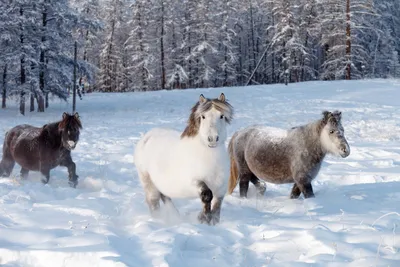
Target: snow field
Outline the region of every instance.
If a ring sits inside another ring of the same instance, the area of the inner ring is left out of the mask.
[[[61,167],[52,170],[49,184],[42,185],[39,174],[31,172],[28,181],[19,180],[19,169],[16,165],[11,178],[0,178],[0,266],[243,266],[398,266],[400,261],[399,247],[400,155],[400,80],[366,80],[364,81],[312,82],[284,85],[260,86],[118,94],[89,94],[77,102],[84,129],[76,149],[72,154],[77,166],[79,183],[76,189],[68,187],[66,169]],[[248,199],[240,199],[236,188],[232,196],[225,197],[221,213],[221,223],[215,227],[198,224],[196,217],[201,208],[200,200],[173,200],[181,215],[172,214],[168,207],[162,209],[163,217],[156,220],[150,217],[133,161],[133,150],[141,135],[155,127],[169,127],[183,131],[191,107],[202,93],[207,97],[217,97],[222,91],[235,109],[235,117],[228,129],[229,138],[237,130],[252,124],[259,124],[286,129],[320,118],[322,110],[341,110],[346,137],[351,147],[351,155],[345,159],[328,156],[322,166],[320,173],[313,184],[316,198],[291,200],[289,196],[291,185],[268,185],[265,197],[256,197],[254,186],[250,186]],[[29,114],[25,117],[19,116],[16,103],[10,102],[8,110],[0,111],[0,147],[7,129],[22,123],[40,125],[61,119],[62,111],[71,111],[71,104],[53,101],[49,110],[42,114]]]

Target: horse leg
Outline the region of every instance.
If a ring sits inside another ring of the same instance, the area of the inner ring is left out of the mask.
[[[212,201],[212,205],[211,212],[212,217],[211,224],[214,225],[220,222],[220,214],[222,203],[224,198],[223,196],[221,197],[214,197]]]
[[[138,171],[139,177],[142,183],[145,192],[146,202],[149,208],[152,217],[156,217],[157,213],[158,212],[160,208],[160,204],[159,202],[161,198],[161,194],[152,182],[149,174]],[[168,201],[166,198],[168,197],[165,197],[164,201]]]
[[[202,181],[199,185],[200,193],[200,198],[203,204],[203,208],[201,212],[200,212],[198,216],[198,220],[202,223],[205,223],[210,224],[211,218],[212,220],[211,207],[211,202],[213,198],[213,194],[212,192],[207,185],[203,182]]]
[[[294,196],[298,195],[299,196],[298,190],[303,194],[304,198],[308,198],[315,197],[313,191],[312,187],[311,182],[313,178],[311,177],[309,173],[308,173],[303,170],[292,170],[293,175],[295,184],[296,185],[298,189],[294,186],[293,185],[292,194],[290,194]]]
[[[178,211],[173,203],[171,198],[164,195],[165,194],[160,193],[160,195],[161,199],[165,206],[166,205],[172,207],[177,214],[179,214],[179,211]]]
[[[256,188],[257,189],[257,193],[261,196],[263,196],[266,190],[266,185],[265,187],[264,183],[261,183],[260,179],[258,179],[253,173],[250,179],[250,182],[253,183],[253,184]]]
[[[310,198],[315,197],[314,193],[313,192],[312,186],[310,182],[305,182],[301,183],[301,182],[296,183],[296,184],[300,192],[303,193],[304,198]],[[294,193],[298,193],[296,191],[296,189]],[[292,188],[292,192],[293,194],[293,190]]]
[[[239,176],[239,187],[240,197],[245,198],[247,198],[248,189],[249,187],[249,183],[254,175],[250,172],[249,173],[241,174]]]
[[[41,179],[42,183],[47,184],[49,180],[50,176],[50,169],[48,168],[42,168],[40,172],[41,172],[44,177],[45,178]]]
[[[311,183],[307,183],[300,186],[299,184],[300,190],[303,194],[305,198],[311,198],[315,197]]]
[[[68,155],[67,155],[61,160],[60,165],[68,168],[69,177],[69,181],[68,182],[71,187],[76,188],[76,187],[78,183],[78,177],[79,177],[76,173],[76,165],[73,161],[71,156],[69,152]]]
[[[20,173],[21,179],[27,179],[28,177],[29,170],[22,167],[20,171]]]
[[[290,196],[291,199],[295,199],[299,198],[299,197],[301,193],[300,189],[296,183],[294,183]]]
[[[170,218],[180,218],[180,214],[179,212],[172,201],[170,197],[165,196],[164,194],[160,193],[161,199],[167,209],[167,217]]]

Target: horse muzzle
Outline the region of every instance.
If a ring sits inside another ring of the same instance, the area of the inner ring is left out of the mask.
[[[208,136],[208,147],[213,148],[214,148],[218,147],[219,143],[219,136],[217,135],[213,136],[209,135],[211,136]]]
[[[67,141],[68,146],[69,150],[71,150],[75,149],[77,142],[73,141],[69,141],[71,140]]]
[[[345,158],[349,156],[350,154],[350,148],[348,144],[344,144],[344,146],[343,144],[340,150],[340,156],[343,158]]]

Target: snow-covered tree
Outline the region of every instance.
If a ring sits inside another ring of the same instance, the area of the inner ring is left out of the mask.
[[[123,0],[109,0],[104,2],[105,8],[104,12],[106,27],[105,25],[103,44],[100,53],[100,72],[98,78],[98,87],[100,91],[106,92],[125,91],[126,88],[123,87],[123,82],[125,79],[125,71],[123,65],[123,58],[125,50],[125,44],[127,37],[125,30],[126,17],[127,3]]]

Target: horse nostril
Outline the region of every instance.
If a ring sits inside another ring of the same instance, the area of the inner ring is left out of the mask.
[[[210,135],[208,138],[209,143],[210,142],[214,141],[213,140],[213,139]]]
[[[216,142],[220,141],[219,140],[219,136],[216,136]]]

